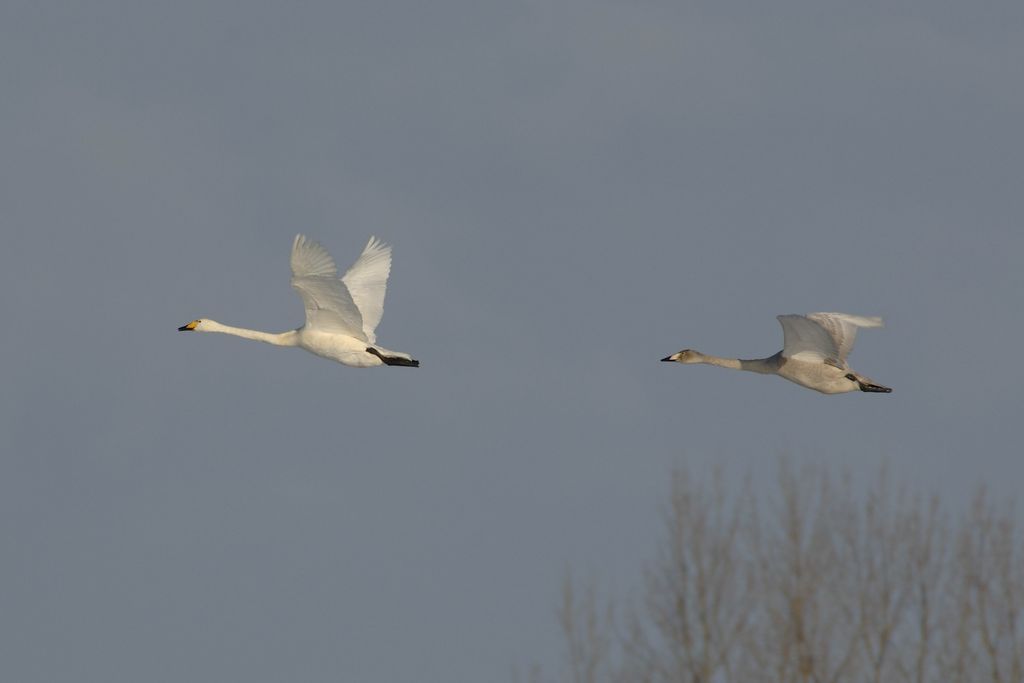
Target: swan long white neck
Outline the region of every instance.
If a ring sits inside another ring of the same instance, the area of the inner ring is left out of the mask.
[[[740,359],[719,357],[706,354],[700,354],[700,362],[707,364],[725,368],[747,371],[763,374],[775,374],[778,368],[778,364],[775,356],[769,358],[759,359]]]
[[[278,346],[298,346],[299,341],[297,329],[281,333],[271,333],[225,325],[212,320],[206,319],[197,331],[222,333],[267,343]]]

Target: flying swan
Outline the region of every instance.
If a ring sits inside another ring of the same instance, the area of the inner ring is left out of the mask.
[[[784,331],[784,349],[768,358],[749,360],[716,357],[685,349],[660,360],[688,364],[701,363],[764,374],[774,374],[800,385],[825,394],[845,393],[859,390],[864,392],[889,393],[893,389],[878,384],[850,369],[845,360],[853,346],[858,327],[880,327],[884,324],[880,317],[864,317],[838,313],[812,313],[805,315],[777,315]]]
[[[339,280],[334,259],[320,244],[300,234],[294,238],[290,262],[292,274],[291,283],[303,299],[306,315],[306,325],[280,334],[227,326],[210,319],[197,319],[177,329],[183,331],[217,332],[265,342],[278,346],[299,347],[317,355],[354,367],[368,367],[386,365],[418,367],[420,362],[405,353],[388,350],[376,344],[375,330],[381,319],[387,281],[391,265],[391,247],[371,236],[359,258]]]

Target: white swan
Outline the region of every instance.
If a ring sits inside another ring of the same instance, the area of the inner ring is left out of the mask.
[[[370,367],[384,364],[417,367],[420,363],[407,354],[388,350],[376,344],[375,330],[382,316],[383,303],[391,264],[391,247],[371,237],[361,255],[341,279],[337,279],[337,268],[330,254],[319,244],[300,234],[294,240],[290,260],[292,275],[291,284],[302,297],[306,313],[306,325],[280,334],[227,326],[210,319],[198,319],[178,328],[179,331],[217,332],[265,342],[279,346],[299,347],[317,355],[354,367]]]
[[[845,361],[853,346],[858,327],[882,327],[882,318],[857,316],[840,313],[811,313],[806,315],[778,315],[784,334],[784,349],[769,358],[749,360],[716,357],[685,349],[660,360],[688,364],[700,363],[766,374],[775,374],[802,386],[827,394],[834,394],[855,391],[889,393],[893,389],[878,384],[851,370]]]

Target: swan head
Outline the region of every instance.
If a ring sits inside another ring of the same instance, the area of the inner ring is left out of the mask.
[[[179,332],[180,331],[202,331],[201,325],[203,325],[205,321],[201,319],[196,319],[182,326],[177,328]]]
[[[660,360],[663,362],[677,362],[687,364],[699,363],[703,361],[702,354],[696,351],[689,349],[685,349],[664,358]]]

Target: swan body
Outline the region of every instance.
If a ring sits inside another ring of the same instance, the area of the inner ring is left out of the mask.
[[[717,357],[689,349],[685,349],[660,360],[688,364],[700,363],[763,374],[774,374],[800,385],[825,394],[834,394],[858,391],[877,393],[889,393],[893,389],[878,384],[848,368],[846,358],[852,349],[858,327],[882,327],[882,318],[857,316],[840,313],[811,313],[806,315],[779,315],[778,319],[784,331],[784,349],[768,358],[747,360]]]
[[[391,264],[391,247],[371,237],[359,258],[339,280],[334,259],[321,245],[300,234],[295,237],[291,255],[292,285],[302,297],[306,314],[306,324],[294,330],[278,333],[271,333],[229,326],[210,319],[197,319],[177,329],[181,331],[216,332],[264,342],[278,346],[298,347],[320,356],[354,367],[370,367],[385,365],[419,367],[419,362],[406,353],[388,350],[376,344],[375,330],[382,316],[383,302]]]

